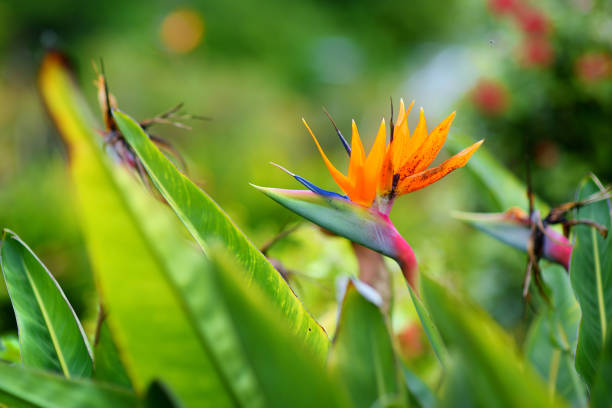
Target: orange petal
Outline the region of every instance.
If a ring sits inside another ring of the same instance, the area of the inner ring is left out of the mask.
[[[394,170],[399,169],[402,163],[402,158],[405,157],[410,147],[410,134],[407,121],[407,117],[410,112],[413,105],[414,105],[414,101],[412,101],[404,115],[400,115],[396,124],[395,123],[393,138],[390,147],[392,154],[391,160],[392,160]]]
[[[398,124],[402,122],[405,118],[407,116],[405,111],[405,107],[404,102],[402,97],[400,100],[400,104],[399,108],[398,115],[396,123]]]
[[[302,117],[302,120],[308,131],[312,137],[330,173],[337,184],[346,194],[350,196],[353,192],[353,188],[352,184],[348,178],[334,167],[325,154],[315,136],[304,119]]]
[[[352,124],[352,129],[351,152],[349,166],[348,177],[351,181],[356,186],[360,185],[363,177],[363,168],[365,160],[365,154],[363,146],[358,131],[355,121],[353,119]]]
[[[386,132],[385,121],[383,117],[375,141],[365,161],[364,172],[364,179],[365,197],[372,200],[374,199],[377,191],[378,180],[380,175],[384,157],[385,157],[386,137]]]
[[[403,156],[400,160],[401,162],[401,167],[404,167],[406,164],[411,163],[415,156],[425,141],[427,137],[427,129],[425,115],[422,107],[420,113],[419,121],[413,133],[408,150]]]
[[[427,186],[439,180],[454,170],[463,166],[466,164],[472,155],[480,146],[484,140],[479,141],[448,159],[438,166],[412,175],[406,174],[401,174],[397,189],[397,196],[415,191]]]
[[[443,146],[445,142],[450,126],[455,116],[455,112],[453,112],[430,133],[418,150],[415,151],[408,163],[406,163],[407,168],[400,172],[412,174],[420,172],[426,169],[434,160]]]

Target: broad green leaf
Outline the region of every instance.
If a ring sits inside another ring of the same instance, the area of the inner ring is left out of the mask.
[[[94,122],[75,84],[58,56],[53,54],[45,59],[39,78],[40,88],[47,107],[69,149],[70,155],[70,169],[79,199],[81,219],[101,298],[108,313],[108,323],[124,364],[136,390],[141,393],[152,380],[159,379],[168,384],[186,406],[201,406],[205,403],[211,406],[223,407],[233,405],[230,393],[218,374],[192,321],[193,317],[185,309],[185,301],[177,290],[174,272],[181,270],[171,261],[180,262],[182,258],[170,259],[156,246],[162,237],[146,235],[150,224],[156,222],[155,218],[144,220],[150,215],[137,213],[129,204],[132,191],[128,194],[122,189],[98,142],[99,137],[94,129]]]
[[[403,372],[406,385],[409,391],[412,403],[421,408],[433,408],[437,406],[439,402],[438,399],[431,389],[415,374],[407,368],[403,366]]]
[[[355,407],[398,407],[405,406],[407,396],[404,382],[398,359],[394,351],[387,321],[380,309],[380,304],[373,303],[367,293],[363,295],[357,288],[355,283],[349,281],[342,301],[337,329],[330,352],[328,363],[329,369],[345,382]],[[361,283],[366,288],[378,295],[373,289]]]
[[[119,355],[119,351],[116,346],[109,328],[105,320],[100,323],[94,346],[94,371],[93,378],[101,382],[105,382],[132,389],[132,384]]]
[[[612,394],[610,386],[610,380],[612,377],[612,336],[608,336],[605,347],[603,349],[591,391],[591,407],[596,408],[608,408],[612,406]],[[612,320],[608,323],[612,324]]]
[[[48,372],[17,366],[10,366],[0,362],[0,405],[4,403],[11,407],[78,408],[82,407],[95,408],[132,408],[139,405],[135,393],[125,389],[113,387],[105,384],[98,384],[89,380],[79,379],[70,379]]]
[[[4,230],[0,262],[17,321],[19,335],[21,359],[24,366],[56,371],[69,378],[76,377],[89,377],[92,372],[92,359],[89,345],[80,322],[56,280],[26,244],[10,231]]]
[[[542,302],[541,306],[542,310],[531,325],[525,344],[525,354],[548,385],[549,392],[555,392],[562,396],[574,406],[586,407],[586,389],[574,366],[574,357],[576,348],[578,327],[580,319],[580,309],[571,288],[568,274],[561,266],[549,264],[542,268],[542,276],[546,285],[550,290],[550,303]]]
[[[582,312],[575,360],[576,368],[588,385],[592,385],[597,364],[602,349],[610,330],[607,323],[612,319],[612,240],[609,236],[606,240],[592,227],[579,225],[573,228],[576,240],[571,259],[570,270],[571,283]],[[581,208],[576,212],[576,219],[594,221],[610,229],[610,204],[607,200],[594,203]],[[590,176],[581,183],[578,199],[583,199],[594,193],[599,192],[601,184],[594,176]]]
[[[480,147],[478,153],[472,157],[466,167],[477,179],[481,181],[493,196],[498,206],[497,210],[504,211],[512,207],[518,207],[526,209],[528,205],[526,190],[524,183],[508,170],[502,166],[499,162],[486,148],[486,144]],[[460,134],[455,134],[447,140],[445,147],[453,153],[461,151],[465,146],[473,143],[473,141],[469,136]],[[535,202],[536,208],[540,210],[544,215],[548,210],[547,205],[536,197]]]
[[[249,363],[256,378],[260,399],[255,399],[248,405],[283,408],[288,407],[312,407],[316,406],[345,407],[350,406],[345,388],[332,373],[327,372],[324,364],[311,350],[302,343],[290,327],[287,321],[255,281],[249,280],[243,267],[221,247],[213,247],[214,265],[210,274],[202,274],[211,284],[205,296],[211,296],[219,305],[219,321],[223,316],[228,322],[222,325],[210,320],[208,328],[221,344],[230,336],[237,340],[239,348],[232,351],[236,353],[241,353]],[[231,381],[242,381],[239,376]]]
[[[291,190],[253,186],[275,201],[292,211],[318,225],[338,235],[397,260],[399,258],[394,239],[398,233],[390,222],[375,212],[342,198],[326,197],[316,194],[308,190]]]
[[[208,195],[182,174],[152,142],[136,122],[121,112],[114,111],[113,115],[119,128],[140,159],[157,188],[204,251],[211,240],[220,240],[234,254],[244,266],[247,274],[269,297],[290,323],[293,329],[322,361],[327,351],[329,341],[324,331],[311,317],[278,272],[238,228],[216,203]]]
[[[532,406],[536,407],[559,406],[564,405],[560,397],[556,396],[552,398],[548,393],[545,385],[536,373],[521,359],[511,338],[482,309],[462,301],[443,286],[425,275],[422,275],[422,286],[425,303],[452,356],[458,356],[465,366],[460,372],[463,378],[466,393],[470,394],[477,406],[490,407],[523,407]]]

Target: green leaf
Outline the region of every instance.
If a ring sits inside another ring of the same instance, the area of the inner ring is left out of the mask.
[[[241,405],[273,407],[312,407],[316,406],[345,407],[349,406],[346,390],[334,375],[327,372],[323,363],[309,348],[305,347],[290,327],[287,321],[255,281],[249,280],[243,266],[239,263],[222,248],[213,246],[214,265],[210,274],[202,274],[210,283],[209,288],[204,297],[210,296],[218,306],[218,319],[209,319],[206,328],[216,337],[219,344],[224,344],[229,336],[237,341],[237,348],[228,349],[227,357],[231,358],[233,354],[241,354],[248,363],[256,379],[257,395]],[[235,376],[232,381],[241,382],[241,376]],[[221,319],[225,319],[225,324],[220,324]]]
[[[349,281],[346,286],[336,333],[330,352],[328,363],[329,369],[343,379],[348,388],[355,407],[370,407],[374,406],[389,407],[405,406],[406,398],[406,391],[399,363],[395,353],[387,322],[379,307],[381,300],[377,292],[372,288],[360,282]]]
[[[430,314],[420,298],[416,295],[410,286],[408,286],[411,298],[416,311],[428,339],[436,356],[444,368],[447,358],[447,350],[438,329],[432,320]]]
[[[24,366],[56,371],[62,373],[68,378],[75,377],[89,377],[92,372],[92,359],[87,340],[80,322],[55,279],[26,244],[15,234],[10,231],[4,230],[0,262],[17,321],[19,336],[21,358]]]
[[[612,406],[612,393],[610,389],[610,380],[612,377],[612,336],[608,336],[605,347],[602,352],[600,360],[591,391],[591,406],[594,408],[608,408]],[[612,324],[612,320],[608,323]]]
[[[529,225],[518,220],[510,214],[506,213],[479,213],[459,212],[453,212],[453,217],[463,221],[504,243],[522,251],[526,253],[531,233],[531,229]]]
[[[486,144],[480,147],[477,154],[472,157],[466,167],[478,180],[482,182],[487,189],[492,195],[498,205],[497,210],[503,211],[513,207],[527,208],[528,204],[526,189],[524,183],[508,170],[502,166],[499,162],[486,148]],[[445,147],[453,153],[457,153],[474,142],[469,136],[461,134],[455,134],[447,140]],[[536,197],[535,201],[535,205],[544,215],[548,210],[548,206]]]
[[[592,227],[579,225],[574,228],[576,240],[575,246],[571,257],[570,270],[571,283],[582,312],[582,318],[580,324],[575,364],[577,369],[588,385],[592,385],[597,364],[604,344],[610,330],[607,324],[612,318],[612,240],[609,236],[606,240]],[[576,220],[590,220],[610,229],[610,204],[607,200],[594,203],[581,208],[577,211]],[[583,199],[601,190],[601,183],[592,175],[581,183],[578,199]]]
[[[204,251],[211,240],[220,240],[234,254],[244,266],[247,274],[269,297],[290,323],[293,329],[322,361],[325,357],[329,342],[324,331],[311,317],[278,272],[238,228],[216,203],[208,195],[182,174],[152,142],[137,123],[121,112],[114,111],[113,115],[119,128],[140,159],[157,188]]]
[[[382,217],[378,213],[344,199],[332,197],[325,197],[314,193],[308,190],[291,190],[253,186],[275,201],[292,211],[318,225],[336,234],[394,259],[398,259],[394,238],[398,233],[388,220]]]
[[[438,399],[431,389],[415,374],[407,368],[403,366],[403,372],[406,385],[409,391],[412,402],[420,408],[433,408],[439,405]]]
[[[139,189],[130,184],[131,191],[125,191],[117,174],[124,174],[112,169],[99,145],[99,136],[94,129],[94,122],[75,84],[58,56],[53,53],[45,59],[39,78],[41,91],[47,107],[69,149],[70,155],[70,169],[79,199],[81,220],[101,298],[108,315],[108,323],[125,367],[136,390],[142,394],[151,381],[159,379],[167,383],[186,406],[201,406],[205,403],[211,406],[222,407],[233,405],[231,395],[212,362],[192,321],[193,317],[186,308],[184,298],[177,291],[177,280],[182,270],[186,270],[181,252],[169,257],[167,253],[180,245],[181,239],[165,240],[167,232],[150,235],[158,223],[164,221],[164,217],[140,212],[132,204],[132,196],[137,196]],[[160,251],[160,246],[167,243],[169,248]]]
[[[96,408],[105,408],[109,407],[118,408],[139,406],[136,395],[131,391],[82,379],[69,379],[52,373],[0,363],[0,404],[5,403],[12,407],[77,408],[81,407]]]
[[[482,309],[462,301],[443,286],[425,275],[422,275],[423,295],[434,322],[439,329],[452,356],[457,356],[464,365],[464,369],[459,371],[465,390],[475,401],[477,406],[515,407],[532,406],[543,407],[564,405],[559,397],[551,399],[543,382],[520,357],[512,340]]]
[[[456,212],[452,213],[454,217],[468,223],[474,227],[506,244],[525,252],[527,252],[531,235],[531,228],[529,224],[528,215],[510,210],[503,213],[476,213]],[[569,261],[572,249],[571,243],[561,234],[555,230],[550,226],[546,226],[542,254],[544,258],[560,264],[569,269]]]
[[[100,323],[94,345],[94,373],[93,378],[101,382],[105,382],[132,389],[132,384],[119,355],[119,351],[116,346],[109,328],[105,320]]]
[[[543,309],[532,323],[524,346],[526,355],[543,378],[548,384],[549,392],[555,392],[562,396],[574,406],[585,407],[587,403],[584,384],[578,375],[574,366],[574,358],[577,340],[578,324],[580,320],[580,309],[573,293],[568,274],[564,269],[557,265],[550,264],[542,268],[542,276],[546,285],[550,290],[550,304],[544,302],[540,305]]]

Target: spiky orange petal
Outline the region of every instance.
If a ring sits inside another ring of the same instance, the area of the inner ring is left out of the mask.
[[[316,145],[332,177],[340,188],[350,197],[354,190],[353,186],[351,182],[347,177],[334,167],[325,154],[320,145],[314,134],[308,125],[306,121],[302,117],[302,121],[315,142]]]
[[[394,128],[393,140],[390,144],[391,158],[394,170],[398,169],[402,164],[403,158],[407,157],[406,155],[410,148],[411,143],[410,134],[407,121],[407,117],[411,110],[414,104],[413,100],[405,113],[403,110],[403,100],[400,105],[400,114]]]
[[[397,189],[398,195],[409,193],[425,187],[439,180],[454,170],[463,166],[466,164],[472,155],[480,146],[484,140],[480,140],[480,141],[465,149],[453,156],[439,165],[433,168],[411,175],[401,174]]]
[[[362,142],[360,138],[356,124],[354,120],[352,122],[352,130],[351,151],[349,165],[348,176],[353,182],[363,176],[359,173],[362,173],[362,169],[365,161],[365,153]]]
[[[415,151],[405,169],[404,168],[400,171],[410,174],[418,173],[426,169],[434,160],[440,151],[444,144],[451,124],[455,116],[455,112],[453,112],[433,130],[425,140],[418,150]]]
[[[375,141],[365,161],[364,172],[364,184],[366,192],[365,198],[370,201],[373,201],[376,195],[378,182],[381,171],[381,167],[385,156],[386,140],[386,131],[385,122],[384,118],[381,122]]]
[[[426,120],[423,108],[420,108],[420,114],[419,121],[413,133],[410,143],[408,151],[404,154],[400,168],[405,166],[407,164],[411,164],[418,153],[421,147],[425,141],[427,137],[427,131]]]

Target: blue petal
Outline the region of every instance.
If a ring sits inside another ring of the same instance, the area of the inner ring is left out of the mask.
[[[350,200],[348,196],[337,193],[320,188],[302,177],[293,173],[285,168],[275,163],[269,162],[273,165],[277,167],[287,173],[293,177],[299,182],[309,189],[311,191],[319,195],[326,197],[330,197],[339,198],[343,199]]]
[[[323,189],[317,186],[300,176],[292,174],[293,177],[313,192],[322,196],[328,197],[332,197],[345,199],[349,200],[348,196],[344,195],[334,192]]]

